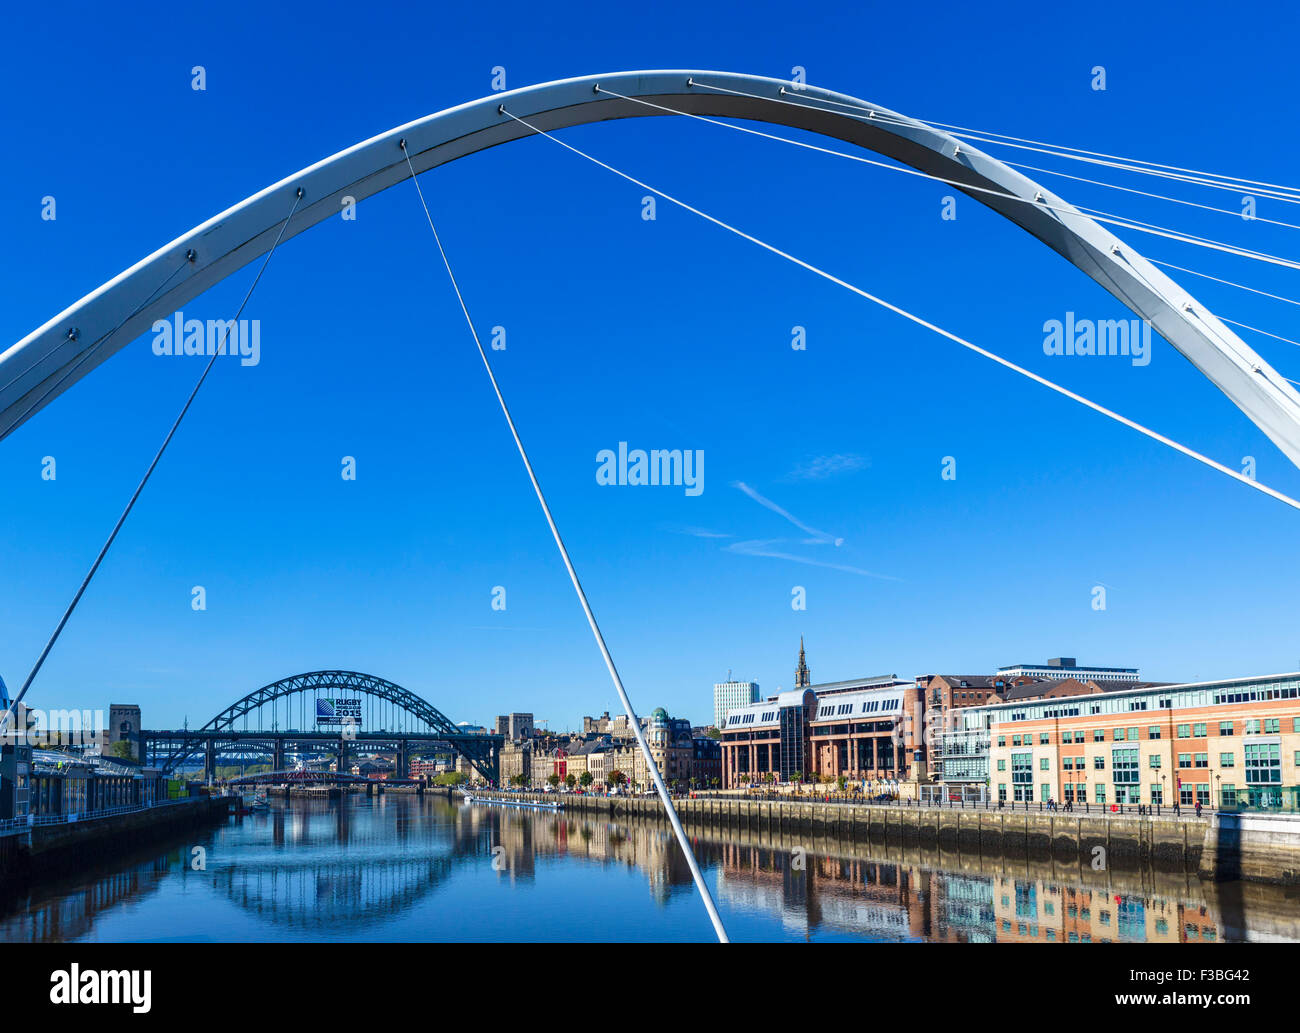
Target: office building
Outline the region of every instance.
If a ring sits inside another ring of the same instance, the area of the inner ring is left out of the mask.
[[[714,684],[714,727],[721,729],[728,713],[733,710],[759,701],[759,684],[752,681],[728,681]]]

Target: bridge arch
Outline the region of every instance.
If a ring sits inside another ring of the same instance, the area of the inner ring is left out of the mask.
[[[490,781],[496,781],[498,736],[466,734],[440,711],[418,695],[388,680],[361,672],[342,670],[324,670],[293,675],[260,687],[229,706],[200,728],[168,733],[154,733],[155,740],[170,744],[165,758],[158,758],[163,771],[172,771],[225,735],[236,734],[236,721],[262,708],[292,696],[310,694],[314,699],[324,690],[365,696],[392,704],[424,726],[409,730],[370,730],[365,737],[402,740],[411,735],[436,736],[461,754]],[[262,728],[247,734],[256,739],[270,739],[280,736],[293,740],[310,729],[266,731]]]
[[[352,146],[262,190],[183,235],[112,279],[0,355],[0,439],[163,317],[270,249],[299,188],[304,196],[284,232],[286,240],[339,213],[345,196],[359,201],[410,177],[400,141],[404,139],[416,174],[475,152],[533,134],[501,108],[546,131],[605,120],[666,114],[661,110],[595,90],[598,86],[678,112],[776,123],[840,139],[949,180],[1059,253],[1150,324],[1212,382],[1296,464],[1300,467],[1300,395],[1260,356],[1178,284],[1109,231],[1047,189],[989,155],[943,131],[874,104],[808,85],[791,92],[787,81],[742,74],[683,70],[626,72],[562,80],[493,95],[432,114]]]

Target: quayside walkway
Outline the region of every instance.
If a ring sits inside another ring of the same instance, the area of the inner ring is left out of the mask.
[[[989,854],[1046,856],[1104,865],[1155,865],[1195,872],[1205,878],[1300,885],[1300,820],[1290,815],[1190,812],[1136,813],[1137,809],[1043,810],[977,805],[922,805],[900,801],[867,803],[819,801],[776,795],[771,798],[717,795],[691,795],[674,801],[684,825],[725,835],[760,833],[797,844],[800,837],[931,844]],[[658,797],[593,795],[572,793],[475,792],[474,805],[513,802],[558,803],[561,810],[613,817],[665,816]]]

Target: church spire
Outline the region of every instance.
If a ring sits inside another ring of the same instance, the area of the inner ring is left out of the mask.
[[[806,688],[811,684],[810,673],[806,661],[803,637],[801,634],[799,656],[798,663],[795,674],[795,689]]]

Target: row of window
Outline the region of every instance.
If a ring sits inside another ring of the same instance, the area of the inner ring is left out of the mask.
[[[899,698],[890,699],[875,699],[862,702],[858,713],[864,713],[891,712],[898,707]],[[853,713],[855,704],[851,702],[838,704],[825,704],[820,707],[817,715],[818,720],[845,715]]]
[[[1264,784],[1281,781],[1280,745],[1273,743],[1245,744],[1244,751],[1248,782]],[[1111,752],[1114,771],[1138,769],[1138,751],[1134,749],[1116,749]],[[1203,769],[1209,767],[1209,753],[1178,753],[1177,766],[1181,769]],[[1071,756],[1061,758],[1062,769],[1067,771],[1087,769],[1086,756]],[[1031,770],[1032,754],[1013,754],[1013,770]],[[1234,752],[1221,752],[1219,756],[1219,766],[1225,768],[1236,767]],[[1162,766],[1162,757],[1157,753],[1148,756],[1149,768],[1159,770]],[[1104,755],[1093,756],[1093,770],[1106,770],[1106,761]],[[1039,757],[1039,770],[1050,770],[1050,757]],[[998,758],[997,770],[1006,771],[1006,758]],[[1294,752],[1294,763],[1300,768],[1300,749]],[[1125,781],[1116,776],[1115,782]]]
[[[1112,786],[1103,783],[1092,783],[1092,802],[1098,804],[1128,804],[1149,803],[1154,806],[1166,804],[1164,785],[1152,783],[1148,789],[1148,798],[1143,801],[1141,787],[1134,778],[1133,782],[1117,783]],[[1176,788],[1177,802],[1188,807],[1199,803],[1207,807],[1211,800],[1210,785],[1206,783],[1193,784],[1185,783]],[[1072,802],[1082,803],[1088,799],[1089,783],[1064,783],[1061,788],[1063,803]],[[1221,786],[1221,802],[1223,806],[1234,806],[1248,797],[1254,800],[1256,793],[1250,790],[1243,791],[1232,785]],[[1010,798],[1017,802],[1031,802],[1034,798],[1032,784],[1013,782],[1010,788]],[[1054,789],[1050,783],[1040,783],[1038,800],[1045,803],[1054,799]],[[1007,783],[999,783],[997,787],[999,802],[1007,802],[1009,798]]]
[[[1274,718],[1249,719],[1242,722],[1244,734],[1280,734],[1282,718]],[[1083,743],[1087,741],[1102,742],[1106,740],[1105,729],[1094,729],[1090,732],[1079,730],[1061,732],[1061,744]],[[1207,722],[1178,724],[1175,730],[1177,738],[1207,738]],[[1140,727],[1114,728],[1111,736],[1113,741],[1139,741],[1142,737]],[[1033,745],[1035,737],[1033,733],[1010,735],[1011,746]],[[1223,736],[1234,735],[1236,724],[1232,721],[1220,721],[1218,725],[1218,735]],[[1162,726],[1155,725],[1147,727],[1147,739],[1162,739]],[[1050,732],[1038,732],[1036,737],[1039,745],[1048,745],[1051,741]],[[1300,734],[1300,716],[1292,719],[1292,732]],[[998,746],[1006,747],[1008,736],[998,735]]]

